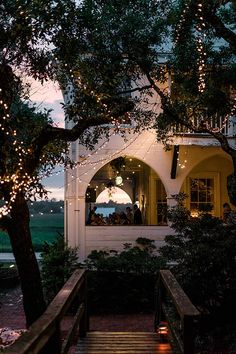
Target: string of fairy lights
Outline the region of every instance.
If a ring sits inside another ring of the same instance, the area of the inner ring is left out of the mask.
[[[207,54],[204,48],[204,41],[206,34],[204,33],[205,25],[203,14],[203,10],[202,5],[203,7],[202,1],[199,1],[197,4],[196,20],[197,22],[196,28],[197,32],[196,40],[197,40],[198,62],[197,60],[198,68],[198,90],[200,93],[204,92],[204,91],[206,87],[206,81],[205,83],[206,75],[205,69],[206,63],[206,58]]]
[[[198,69],[198,91],[201,93],[205,91],[206,85],[205,78],[206,80],[206,74],[205,70],[206,66],[206,58],[207,54],[204,47],[204,42],[206,35],[204,32],[206,26],[203,15],[203,5],[202,0],[198,0],[196,6],[197,4],[197,10],[195,15],[196,23],[195,29],[196,47],[198,55],[197,63]],[[180,16],[179,22],[176,28],[175,41],[175,45],[177,45],[181,38],[181,32],[185,25],[187,18],[188,13],[189,15],[190,9],[190,2],[189,0],[185,2],[185,6]]]
[[[17,133],[16,130],[11,130],[8,126],[7,121],[10,117],[8,105],[1,99],[0,101],[1,109],[3,113],[2,118],[3,123],[0,123],[1,132],[7,136],[13,137],[12,145],[17,157],[18,157],[17,167],[16,171],[12,174],[6,174],[2,176],[0,182],[2,186],[7,184],[12,187],[9,190],[9,196],[8,200],[4,200],[4,204],[0,208],[0,219],[4,216],[8,215],[12,208],[12,204],[14,203],[16,199],[17,193],[22,191],[26,192],[35,180],[35,177],[31,177],[27,172],[24,172],[23,163],[24,157],[30,153],[30,149],[25,149],[23,141],[18,141],[16,137]],[[0,87],[0,94],[2,93],[2,89]]]
[[[0,206],[0,218],[7,215],[11,212],[12,206],[16,199],[17,193],[21,191],[26,192],[29,188],[35,181],[43,178],[49,175],[48,173],[42,175],[38,178],[32,177],[25,172],[23,166],[24,157],[30,152],[30,149],[26,150],[22,141],[19,142],[16,138],[17,133],[14,129],[13,133],[5,123],[10,116],[8,110],[8,106],[1,98],[0,100],[0,105],[3,111],[2,119],[4,123],[0,123],[0,129],[2,133],[8,136],[13,136],[14,138],[12,145],[18,157],[17,170],[12,174],[8,174],[1,176],[0,184],[4,185],[8,184],[10,192],[7,200],[2,197],[1,202],[5,204]],[[105,114],[109,115],[110,120],[114,127],[116,133],[119,132],[120,127],[124,120],[120,122],[119,120],[114,118],[111,113],[106,104],[102,102],[102,98],[97,94],[93,91],[90,91],[90,95],[95,98],[97,103]],[[71,81],[76,77],[77,83],[81,84],[81,80],[80,76],[75,76],[73,70],[69,69]],[[73,170],[76,166],[85,165],[85,159],[83,162],[78,162],[73,168]],[[91,158],[92,155],[98,153],[98,151],[94,151],[85,158],[87,159]],[[104,148],[107,142],[104,142],[98,150]],[[83,89],[87,91],[87,86],[83,84]],[[1,97],[2,90],[0,87],[0,97]],[[64,64],[65,68],[67,67],[67,64]],[[20,15],[24,15],[23,11]],[[129,116],[129,113],[126,114]]]
[[[12,136],[13,140],[12,145],[18,159],[17,164],[16,170],[11,174],[6,173],[6,174],[1,176],[0,182],[3,187],[7,185],[9,192],[9,197],[7,198],[2,197],[1,200],[2,205],[0,207],[0,218],[7,215],[11,212],[12,206],[16,199],[18,192],[26,192],[30,187],[39,178],[31,177],[28,173],[24,171],[24,158],[30,153],[30,149],[26,150],[22,141],[18,141],[16,137],[17,133],[14,129],[12,132],[6,123],[7,119],[10,117],[7,103],[1,98],[2,94],[2,90],[0,87],[0,107],[3,113],[2,116],[2,121],[0,124],[0,128],[1,132],[7,136]],[[109,110],[107,105],[103,102],[102,97],[92,90],[90,90],[89,94],[96,99],[97,104],[103,112],[104,114],[109,115],[111,123],[115,126],[115,130],[118,131],[122,122],[112,116],[111,111]],[[68,66],[65,62],[64,66],[69,72],[70,80],[76,81],[77,85],[83,85],[83,90],[88,90],[86,84],[83,84],[80,76],[75,74],[73,70],[68,68]],[[28,12],[20,5],[18,5],[19,16],[28,19]],[[97,153],[97,150],[93,153],[88,155],[86,159],[91,158],[92,155]],[[77,167],[81,165],[84,166],[85,164],[85,160],[82,162],[77,164]],[[106,145],[106,141],[100,148],[101,150]],[[45,176],[40,176],[41,179]],[[55,57],[54,60],[58,60]]]
[[[182,12],[180,16],[179,21],[176,27],[175,39],[175,43],[178,43],[181,37],[181,31],[186,21],[186,14],[188,13],[189,9],[189,4],[185,3],[185,7]]]
[[[76,163],[70,170],[71,172],[71,176],[70,183],[66,184],[68,188],[73,182],[77,180],[79,183],[83,183],[82,177],[87,175],[88,171],[81,172],[79,177],[76,177],[77,173],[76,170],[80,167],[89,167],[94,169],[92,170],[98,170],[97,166],[100,165],[100,168],[112,160],[119,156],[128,148],[138,139],[142,132],[140,131],[138,134],[125,143],[121,149],[120,148],[108,156],[104,156],[94,161],[88,160],[91,155],[92,154],[88,154],[85,159],[88,161],[82,160],[84,161],[80,162]],[[94,150],[93,155],[98,154],[99,150],[104,149],[109,142],[109,140],[106,140],[95,152]]]
[[[153,139],[156,139],[156,134],[151,130],[148,131],[152,135],[150,140],[146,135],[142,136],[143,131],[140,131],[132,138],[127,141],[122,148],[118,149],[107,157],[103,157],[95,161],[89,161],[84,164],[83,163],[84,167],[93,167],[94,170],[98,170],[111,161],[115,159],[120,156],[124,156],[124,152],[131,151],[130,148],[133,143],[137,142],[141,135],[146,144],[139,143],[141,144],[135,144],[136,152],[133,151],[132,156],[136,156],[137,151],[142,145],[142,151],[144,146],[147,152],[148,152],[150,148],[153,144]],[[83,176],[86,176],[92,172],[88,169],[83,172],[80,171],[79,176],[80,177],[76,177],[77,173],[75,170],[70,176],[70,181],[66,186],[64,185],[60,188],[66,187],[68,188],[76,182],[81,183],[88,183],[87,178],[83,179]],[[103,183],[104,189],[108,191],[108,195],[115,192],[115,185],[111,184],[111,187],[107,184]],[[117,178],[120,178],[118,174],[115,178],[115,182],[116,186],[124,185],[122,181],[121,184],[117,184]],[[132,177],[127,176],[126,179],[128,181],[132,181]],[[100,189],[98,185],[94,186],[94,190]],[[141,165],[139,162],[137,167],[141,169]],[[78,165],[74,167],[77,169],[82,164]],[[128,160],[132,162],[133,158],[130,158]],[[106,145],[110,141],[106,141],[105,144]],[[136,173],[133,170],[132,175]],[[102,166],[97,167],[100,163]],[[88,186],[92,185],[89,182]],[[78,196],[78,200],[80,199]],[[149,145],[148,143],[149,140]]]
[[[187,168],[186,167],[186,165],[188,161],[187,159],[187,155],[188,153],[186,149],[184,152],[184,155],[182,159],[183,162],[181,162],[180,157],[180,151],[177,152],[178,155],[177,160],[178,165],[180,168],[181,169]]]
[[[197,10],[195,15],[196,23],[195,29],[196,45],[198,56],[197,62],[198,70],[198,90],[201,94],[205,91],[206,87],[206,62],[207,54],[205,48],[204,43],[206,36],[205,30],[206,26],[204,19],[203,12],[203,0],[198,0],[196,6],[197,6]],[[177,45],[180,40],[181,36],[181,30],[183,29],[187,19],[187,16],[190,10],[190,2],[189,0],[185,2],[185,6],[181,14],[179,22],[176,28],[176,39],[175,44]],[[219,127],[211,127],[206,121],[206,126],[208,130],[214,133],[218,132],[222,132],[226,127],[231,117],[235,116],[236,108],[236,98],[235,96],[231,111],[224,118]],[[183,165],[180,167],[183,168]]]

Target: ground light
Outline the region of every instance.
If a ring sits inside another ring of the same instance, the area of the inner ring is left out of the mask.
[[[161,342],[165,342],[168,341],[168,327],[167,322],[160,322],[157,328],[157,334],[159,338],[159,339]]]

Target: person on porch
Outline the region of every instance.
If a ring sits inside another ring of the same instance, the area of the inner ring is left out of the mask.
[[[134,223],[135,224],[137,225],[142,224],[142,216],[141,211],[136,204],[135,204],[133,208],[134,212],[134,217],[133,215]]]
[[[131,224],[133,224],[133,216],[132,209],[130,207],[126,207],[126,214],[129,226]]]

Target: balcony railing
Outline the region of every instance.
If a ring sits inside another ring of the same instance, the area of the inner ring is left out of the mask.
[[[236,117],[231,117],[227,123],[225,122],[225,118],[223,117],[217,117],[213,118],[213,116],[211,119],[207,121],[209,125],[212,129],[217,129],[219,128],[222,133],[223,134],[229,137],[235,136],[236,132]],[[172,129],[173,134],[191,134],[195,135],[196,133],[195,132],[180,124],[176,124]],[[199,127],[200,125],[200,120],[196,118],[193,122],[193,126]],[[209,134],[203,133],[200,135],[207,135]]]

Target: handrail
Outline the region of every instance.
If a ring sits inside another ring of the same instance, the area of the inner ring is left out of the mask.
[[[194,354],[194,341],[195,337],[194,328],[194,322],[200,317],[200,313],[192,303],[179,284],[176,279],[173,275],[170,270],[160,270],[160,273],[158,285],[158,298],[157,311],[155,321],[155,330],[162,321],[167,321],[169,329],[177,344],[180,351],[185,354]],[[178,315],[180,320],[179,332],[181,332],[180,336],[173,326],[173,314],[169,309],[170,305],[170,301]]]
[[[14,344],[4,350],[4,353],[9,354],[24,354],[51,353],[56,354],[67,353],[70,347],[70,343],[72,339],[72,334],[75,334],[76,326],[79,327],[79,332],[81,337],[85,336],[88,329],[88,324],[86,298],[86,271],[78,268],[71,276],[56,296],[49,305],[46,310],[39,319],[34,322],[30,327]],[[60,331],[60,323],[67,311],[73,305],[78,309],[74,319],[74,322],[70,331],[67,336],[66,340],[65,340],[62,345]]]

